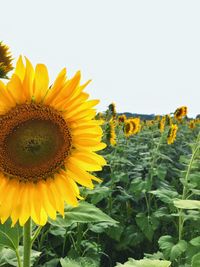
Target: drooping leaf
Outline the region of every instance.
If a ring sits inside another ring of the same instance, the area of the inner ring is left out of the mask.
[[[196,200],[174,200],[174,204],[177,208],[186,209],[200,209],[200,201]]]
[[[65,219],[60,216],[58,216],[56,220],[49,220],[50,224],[57,226],[66,227],[70,226],[74,223],[89,223],[102,222],[106,222],[110,224],[111,225],[116,225],[118,221],[116,221],[103,212],[98,208],[93,205],[83,201],[81,201],[77,207],[66,206],[65,211]]]
[[[17,249],[19,245],[19,241],[22,235],[22,227],[21,227],[17,224],[13,227],[11,227],[11,223],[9,220],[4,223],[5,224],[0,224],[0,245],[7,247],[13,250],[15,250]]]

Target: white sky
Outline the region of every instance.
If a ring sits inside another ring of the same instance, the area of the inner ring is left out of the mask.
[[[79,68],[82,72],[82,82],[92,78],[93,82],[89,85],[87,90],[91,95],[91,97],[100,99],[99,110],[105,110],[109,103],[114,101],[119,112],[153,113],[162,114],[173,112],[178,106],[187,105],[189,109],[189,115],[193,116],[199,113],[200,91],[200,1],[170,0],[72,0],[16,0],[1,1],[0,28],[0,39],[10,46],[15,58],[20,54],[26,55],[33,63],[46,63],[53,82],[60,69],[66,66],[70,77]]]

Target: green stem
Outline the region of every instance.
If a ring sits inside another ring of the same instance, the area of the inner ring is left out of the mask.
[[[31,239],[31,247],[32,247],[34,242],[40,233],[43,227],[44,226],[38,226],[38,227],[35,232],[32,238]]]
[[[18,265],[18,267],[22,267],[22,265],[19,253],[18,249],[15,250],[15,251],[17,259]]]
[[[31,250],[31,220],[29,217],[29,219],[24,226],[24,234],[23,238],[24,244],[23,242],[24,248],[24,256],[23,267],[30,267]]]
[[[189,176],[193,163],[194,160],[197,153],[199,149],[199,144],[200,134],[199,132],[197,139],[195,147],[190,160],[185,177],[184,182],[182,197],[182,201],[183,200],[187,199],[188,191],[188,184]],[[183,212],[182,209],[179,209],[179,221],[178,223],[179,227],[178,232],[179,236],[179,240],[183,239],[182,238],[182,236],[184,224]]]

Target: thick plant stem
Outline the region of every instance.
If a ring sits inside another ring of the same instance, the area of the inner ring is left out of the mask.
[[[29,217],[29,219],[24,226],[24,231],[23,242],[24,248],[23,263],[23,267],[30,267],[31,250],[31,220]]]
[[[182,196],[182,200],[183,200],[187,199],[188,191],[188,182],[189,176],[194,160],[199,149],[199,144],[200,134],[199,132],[197,139],[192,155],[188,166],[186,174],[184,179],[184,183]],[[179,209],[179,223],[178,221],[179,229],[179,240],[183,239],[182,238],[182,236],[184,224],[183,212],[182,209]]]

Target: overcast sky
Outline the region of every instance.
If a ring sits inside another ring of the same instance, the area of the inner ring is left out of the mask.
[[[100,99],[99,110],[105,110],[109,103],[115,101],[118,112],[132,112],[152,114],[165,114],[174,111],[178,106],[187,105],[189,109],[189,115],[194,116],[200,112],[200,1],[168,0],[146,0],[59,0],[16,0],[1,1],[0,30],[0,39],[10,46],[15,58],[20,54],[26,55],[33,63],[46,63],[53,81],[59,71],[66,66],[70,77],[79,69],[82,71],[82,81],[93,79],[87,90],[91,95],[91,97]]]

